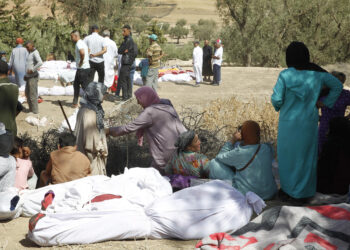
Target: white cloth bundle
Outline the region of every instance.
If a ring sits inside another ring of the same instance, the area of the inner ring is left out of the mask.
[[[71,190],[70,202],[66,199],[60,201],[67,203],[66,207],[59,207],[57,202],[45,212],[45,217],[41,218],[33,231],[28,234],[30,239],[41,246],[47,246],[67,244],[86,244],[110,240],[136,239],[141,238],[160,239],[164,238],[193,239],[198,239],[215,232],[232,232],[247,224],[253,212],[253,207],[248,203],[249,198],[222,181],[214,181],[198,186],[186,189],[173,194],[165,192],[170,186],[168,182],[158,185],[154,182],[158,177],[153,180],[147,180],[151,175],[145,175],[137,177],[137,186],[142,190],[137,191],[132,180],[128,185],[121,177],[118,187],[111,190],[112,186],[105,186],[106,192],[112,191],[112,194],[121,193],[124,186],[125,195],[121,198],[109,200],[93,204],[82,206],[87,199],[80,197],[84,202],[74,202],[78,189]],[[163,193],[155,196],[157,187],[163,186]],[[89,192],[90,188],[83,185],[79,189],[83,189]],[[263,201],[255,195],[254,198],[260,199],[260,204],[264,205]],[[133,173],[141,173],[137,170]],[[98,190],[102,191],[101,186]]]

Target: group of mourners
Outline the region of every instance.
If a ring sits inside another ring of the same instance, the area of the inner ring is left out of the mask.
[[[227,180],[238,190],[245,194],[249,191],[254,192],[264,199],[271,199],[277,196],[286,201],[307,202],[316,192],[344,194],[348,192],[350,180],[349,168],[350,158],[350,126],[349,119],[344,117],[346,108],[350,103],[350,92],[342,89],[346,78],[344,74],[337,72],[329,73],[316,64],[310,62],[310,56],[307,48],[302,42],[292,42],[286,50],[286,61],[288,68],[282,71],[279,76],[271,98],[272,104],[279,113],[279,121],[277,150],[280,184],[279,192],[272,169],[275,153],[272,145],[261,142],[261,130],[259,124],[253,120],[246,121],[238,128],[231,141],[225,143],[215,158],[211,159],[202,154],[200,136],[194,131],[188,130],[182,123],[170,100],[160,98],[156,91],[156,85],[144,86],[134,92],[137,102],[144,109],[136,119],[129,124],[106,128],[104,122],[104,111],[102,105],[104,98],[107,94],[107,86],[102,82],[89,82],[84,78],[80,80],[84,86],[84,94],[81,100],[74,133],[64,133],[59,136],[58,149],[50,154],[50,159],[45,169],[40,174],[39,186],[62,183],[91,175],[106,175],[106,164],[108,156],[107,136],[117,137],[136,132],[139,146],[143,146],[143,140],[147,139],[152,162],[150,166],[159,170],[161,174],[168,176],[172,181],[180,176],[189,179],[198,178]],[[15,119],[18,112],[18,101],[10,96],[13,86],[5,80],[8,68],[0,64],[0,140],[0,192],[13,185],[19,189],[35,188],[36,181],[30,158],[30,151],[17,136],[17,129]],[[89,63],[83,56],[87,49],[80,39],[78,31],[73,31],[72,40],[76,42],[77,56],[80,55],[78,66],[83,70],[79,74],[84,75],[84,65]],[[159,60],[162,53],[153,44],[152,51],[156,51],[154,62]],[[124,52],[123,57],[128,57],[128,45],[120,46]],[[188,180],[181,188],[189,187]],[[124,27],[124,32],[128,33],[129,27]],[[125,91],[130,98],[130,88]],[[151,36],[152,42],[157,39]],[[96,71],[100,70],[96,63]],[[319,108],[322,114],[320,119]]]

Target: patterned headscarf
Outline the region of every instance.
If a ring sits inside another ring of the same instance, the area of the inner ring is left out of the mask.
[[[160,102],[160,99],[158,95],[154,89],[145,85],[134,92],[136,98],[142,106],[144,108],[146,108],[152,105],[161,103]]]
[[[11,132],[7,131],[4,124],[0,122],[0,156],[7,157],[11,151],[13,147],[14,142],[14,138]]]
[[[181,134],[180,135],[177,140],[175,144],[175,146],[178,150],[178,153],[185,151],[188,146],[191,145],[192,142],[195,137],[196,134],[195,131],[190,130],[192,131],[187,131]]]
[[[258,123],[254,121],[247,121],[243,123],[241,131],[242,137],[243,143],[244,141],[244,145],[255,145],[260,143],[260,127]]]
[[[107,88],[103,83],[95,82],[90,82],[86,88],[85,91],[84,95],[80,102],[81,106],[87,108],[96,112],[96,120],[97,128],[100,130],[104,129],[104,111],[101,104],[102,104],[103,98],[107,90]]]

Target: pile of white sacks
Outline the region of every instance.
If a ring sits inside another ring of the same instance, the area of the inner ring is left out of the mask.
[[[174,193],[167,179],[161,176],[158,171],[152,168],[133,168],[126,169],[124,174],[110,178],[105,176],[92,176],[67,183],[49,186],[35,190],[25,190],[18,194],[14,189],[0,194],[0,219],[13,219],[19,216],[31,216],[40,212],[46,215],[38,221],[35,227],[28,235],[31,240],[41,246],[46,246],[70,244],[85,244],[111,240],[136,239],[146,238],[151,239],[176,238],[186,240],[202,238],[216,232],[225,232],[232,233],[249,222],[254,211],[259,214],[265,206],[264,201],[254,194],[250,192],[244,195],[223,181],[213,181]],[[41,211],[41,201],[49,190],[53,191],[55,195],[53,202],[45,211]],[[122,197],[98,202],[91,201],[98,196],[108,194]],[[18,204],[14,204],[17,194],[19,198]]]

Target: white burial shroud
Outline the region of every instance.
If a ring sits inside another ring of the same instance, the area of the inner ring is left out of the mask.
[[[185,189],[172,194],[171,184],[153,168],[134,168],[126,169],[124,174],[110,177],[100,176],[93,176],[67,183],[50,186],[36,190],[24,192],[18,205],[18,214],[29,216],[39,212],[44,194],[51,189],[56,194],[53,202],[44,213],[46,217],[40,218],[33,231],[28,234],[29,238],[40,246],[47,246],[67,244],[85,244],[111,240],[116,240],[146,238],[154,239],[169,238],[174,238],[186,240],[193,239],[199,239],[216,232],[226,232],[230,233],[240,228],[249,222],[254,210],[259,214],[266,204],[258,196],[250,192],[244,195],[223,181],[212,181],[202,185]],[[123,198],[113,199],[95,203],[90,202],[94,197],[105,194],[119,195]]]

